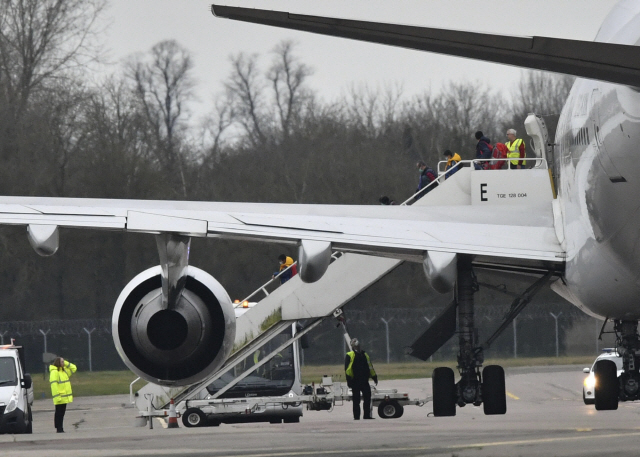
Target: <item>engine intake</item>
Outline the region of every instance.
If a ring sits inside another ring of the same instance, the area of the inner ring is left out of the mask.
[[[218,369],[230,354],[235,338],[235,317],[230,298],[218,281],[202,270],[189,265],[186,283],[182,295],[174,309],[162,309],[161,266],[156,266],[137,275],[123,290],[117,300],[112,317],[112,330],[115,346],[124,363],[139,376],[153,383],[168,386],[181,386],[197,383]]]

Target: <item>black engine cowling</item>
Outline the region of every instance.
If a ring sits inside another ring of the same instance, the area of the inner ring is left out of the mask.
[[[218,281],[202,270],[189,265],[185,288],[175,309],[162,309],[161,266],[156,266],[137,275],[123,290],[117,300],[112,317],[112,330],[115,346],[125,364],[140,377],[156,384],[168,386],[182,386],[198,382],[218,369],[230,354],[235,338],[235,316],[230,298]]]

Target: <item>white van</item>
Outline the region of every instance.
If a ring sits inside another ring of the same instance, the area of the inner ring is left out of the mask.
[[[31,409],[34,399],[31,375],[24,372],[24,352],[22,347],[13,345],[13,340],[11,345],[0,346],[0,433],[32,433],[32,413]]]

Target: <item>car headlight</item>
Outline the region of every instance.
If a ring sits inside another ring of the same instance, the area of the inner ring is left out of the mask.
[[[584,381],[584,385],[586,389],[591,390],[595,388],[596,380],[593,372],[586,377]]]
[[[5,414],[13,412],[17,407],[18,403],[18,399],[16,393],[14,393],[11,398],[5,409]]]

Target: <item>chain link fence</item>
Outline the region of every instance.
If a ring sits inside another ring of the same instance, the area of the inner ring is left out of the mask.
[[[43,363],[43,352],[60,355],[74,362],[82,371],[125,370],[125,366],[118,355],[112,340],[110,319],[78,319],[74,320],[63,320],[0,322],[0,344],[8,344],[13,339],[25,348],[28,370],[33,373],[46,372],[48,364]],[[520,314],[513,325],[506,329],[486,353],[486,358],[535,357],[554,357],[558,355],[595,355],[604,346],[610,346],[614,343],[609,335],[605,335],[604,342],[596,340],[603,321],[588,317],[575,308],[568,306],[553,310],[531,308]],[[345,310],[349,333],[360,340],[363,346],[377,363],[417,361],[413,357],[406,355],[406,350],[443,309],[437,308],[418,309],[414,308],[377,308],[368,310]],[[304,364],[334,364],[343,360],[346,347],[341,328],[337,328],[334,320],[328,319],[308,335],[309,347],[304,350]],[[490,336],[500,323],[508,308],[495,306],[477,306],[475,313],[480,343]],[[457,340],[455,336],[433,356],[433,360],[456,360]]]

